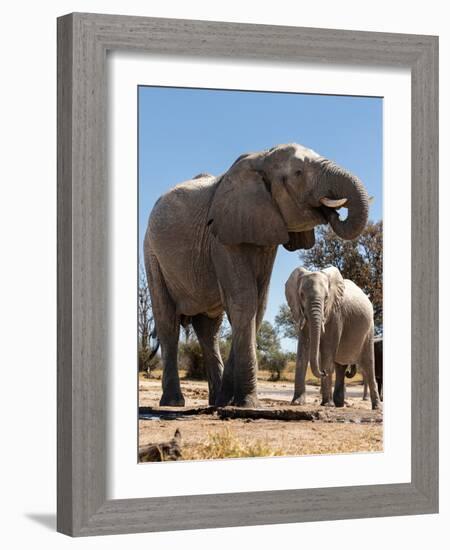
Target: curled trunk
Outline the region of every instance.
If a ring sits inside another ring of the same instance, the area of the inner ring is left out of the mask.
[[[348,214],[346,220],[341,220],[338,213],[335,209],[323,205],[322,208],[325,216],[335,233],[341,238],[349,240],[356,238],[362,232],[366,225],[368,217],[369,207],[369,198],[367,192],[362,183],[358,178],[330,161],[321,159],[320,164],[320,168],[319,183],[318,187],[320,196],[318,199],[325,198],[337,200],[347,198],[345,206],[348,210]]]

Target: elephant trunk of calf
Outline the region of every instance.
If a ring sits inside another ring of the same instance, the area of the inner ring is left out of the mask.
[[[320,362],[319,358],[320,350],[320,341],[323,317],[323,303],[320,301],[315,301],[310,307],[309,321],[310,345],[310,363],[311,369],[314,375],[319,378],[323,377],[326,373],[320,368]]]

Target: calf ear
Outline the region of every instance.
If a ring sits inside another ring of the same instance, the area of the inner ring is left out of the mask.
[[[305,318],[300,299],[300,293],[302,281],[302,277],[310,272],[304,268],[297,268],[292,272],[285,285],[285,296],[293,317],[299,329],[301,330],[305,323]]]
[[[344,295],[345,287],[345,283],[340,271],[334,266],[326,268],[321,272],[327,275],[329,282],[329,293],[327,303],[325,307],[325,319],[327,319],[331,312],[332,308],[338,308],[341,306]]]
[[[289,241],[282,246],[289,251],[294,251],[300,249],[309,249],[313,247],[315,243],[315,236],[314,229],[300,232],[289,232]]]

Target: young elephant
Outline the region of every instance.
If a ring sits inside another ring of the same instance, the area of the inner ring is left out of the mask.
[[[352,281],[343,279],[338,269],[332,266],[321,271],[311,272],[303,268],[298,268],[293,271],[285,285],[286,298],[297,326],[299,335],[293,404],[305,404],[305,376],[308,362],[314,375],[322,379],[322,405],[334,404],[339,407],[344,406],[345,386],[345,374],[348,365],[355,364],[359,366],[368,381],[373,410],[380,408],[380,399],[375,379],[373,342],[374,338],[373,307],[367,296]],[[335,388],[332,396],[332,375],[334,367],[336,374]]]

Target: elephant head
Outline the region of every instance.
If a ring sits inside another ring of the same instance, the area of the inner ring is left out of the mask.
[[[227,245],[246,243],[264,246],[282,244],[289,250],[312,248],[315,242],[314,226],[329,223],[337,235],[345,239],[355,239],[361,232],[367,223],[369,198],[364,187],[357,177],[311,150],[297,144],[288,144],[275,147],[267,151],[243,155],[237,159],[227,172],[219,178],[208,216],[208,222],[219,241]],[[340,219],[337,210],[344,206],[349,210],[345,220]]]
[[[300,331],[308,322],[309,336],[309,360],[313,374],[318,377],[327,375],[320,367],[319,355],[321,334],[325,327],[332,311],[340,307],[344,293],[344,280],[336,267],[330,267],[321,271],[311,272],[303,268],[297,268],[291,275],[285,285],[285,295],[295,321]]]

